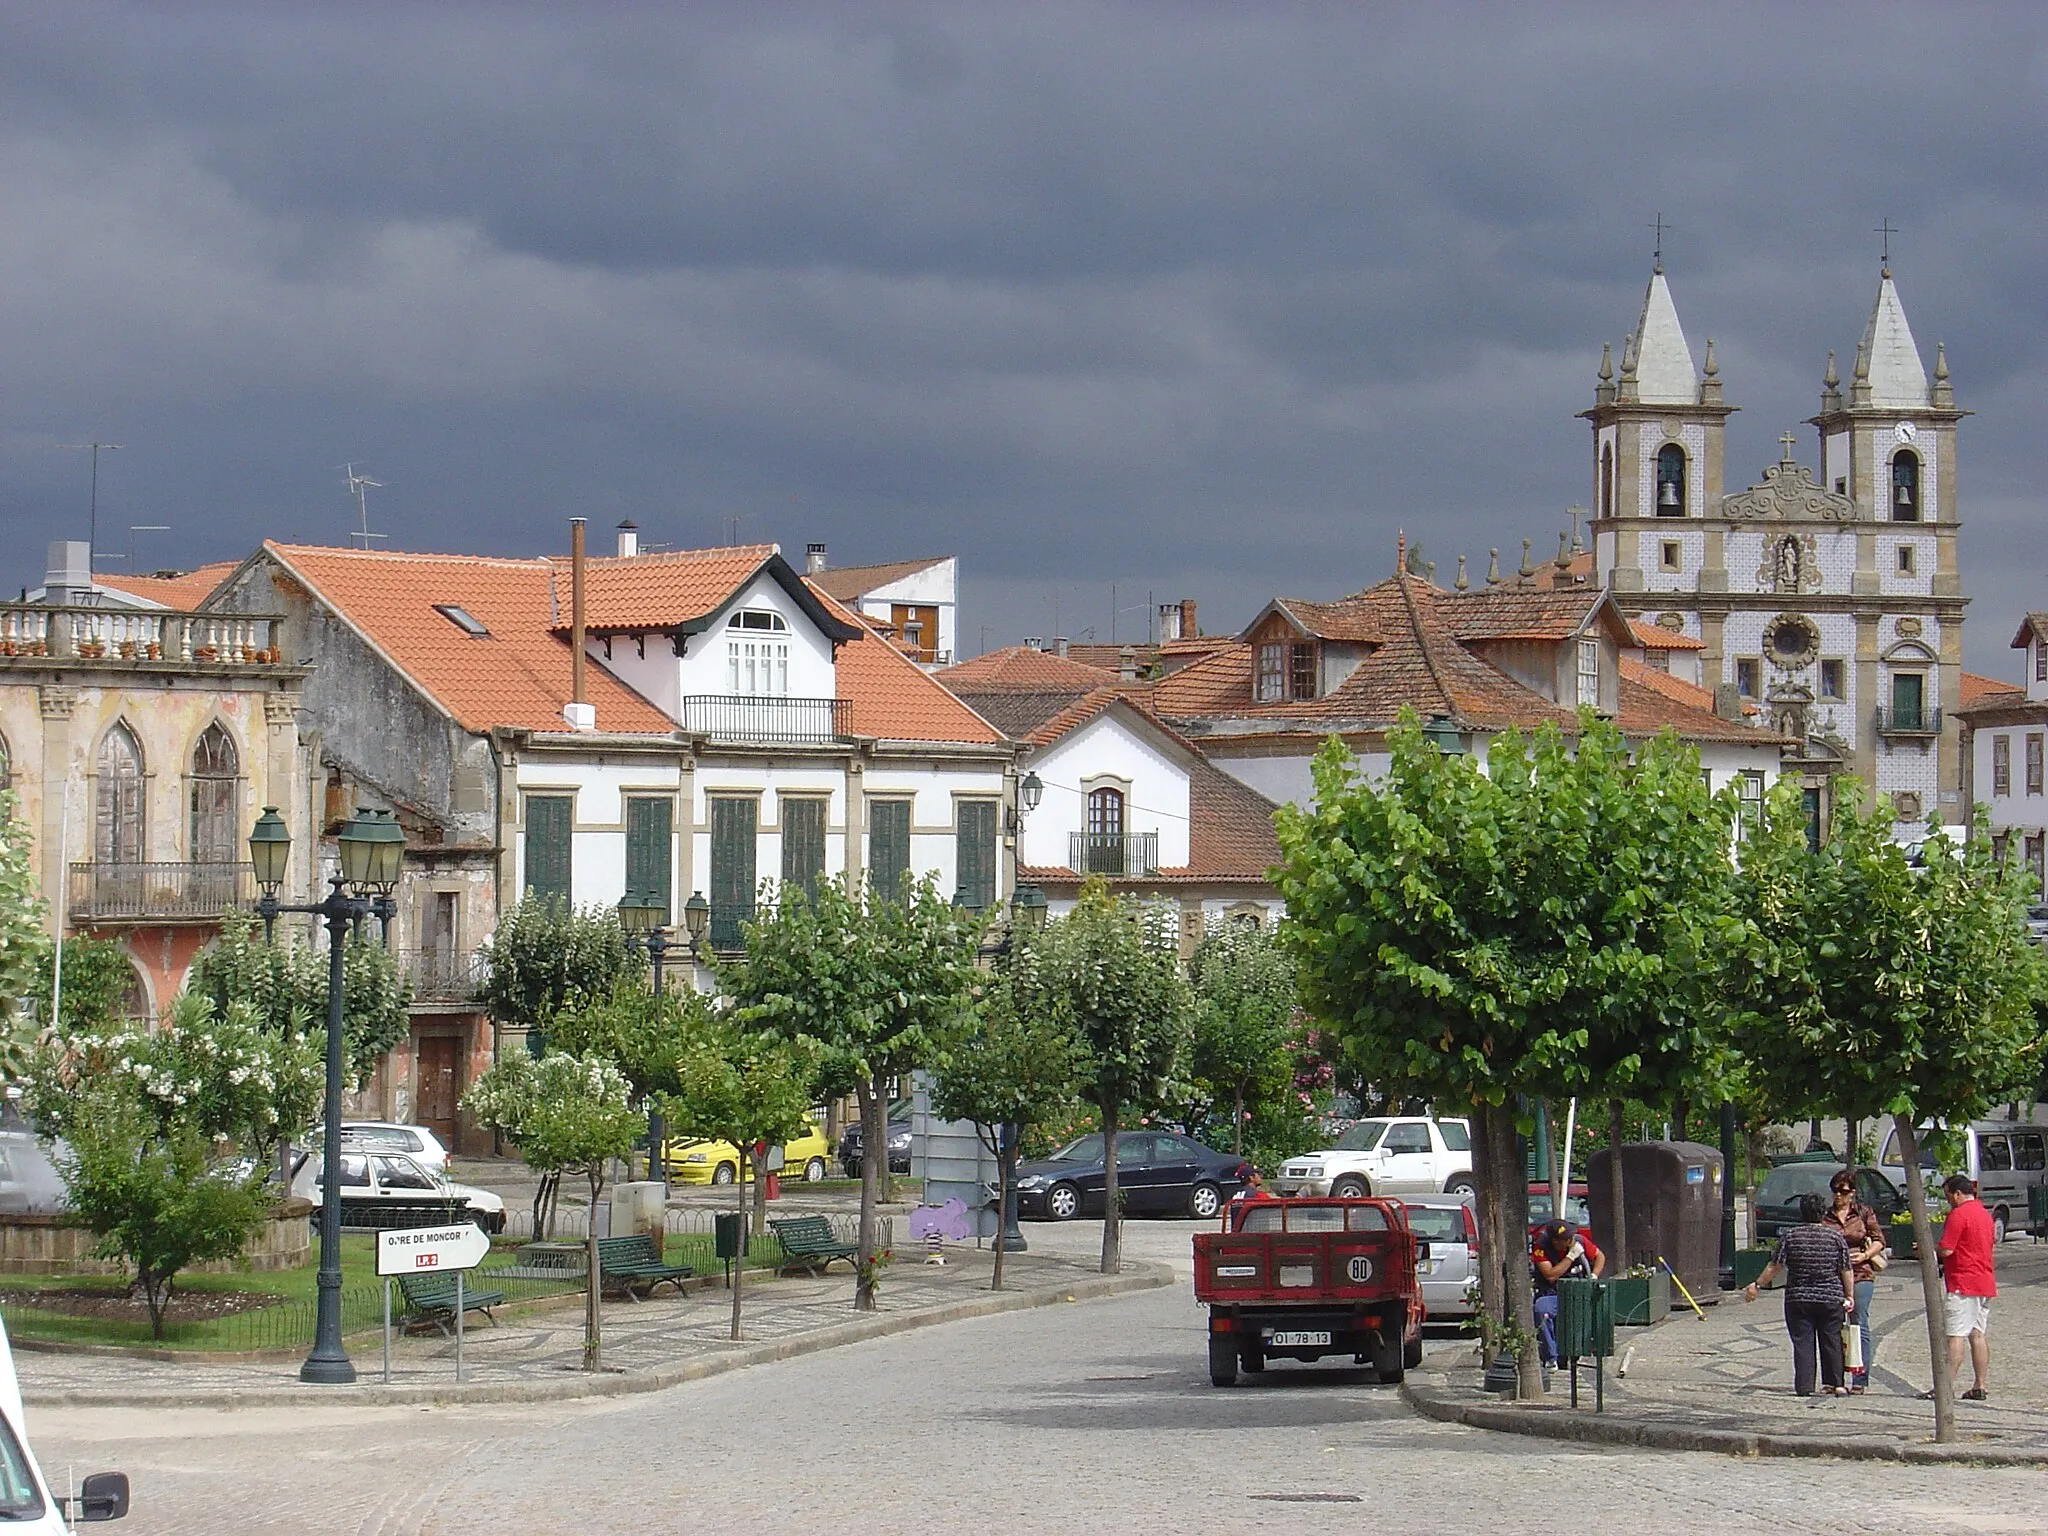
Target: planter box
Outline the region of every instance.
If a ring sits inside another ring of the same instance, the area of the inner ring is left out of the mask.
[[[1735,1289],[1739,1290],[1758,1279],[1761,1273],[1768,1265],[1775,1251],[1774,1245],[1738,1250],[1735,1256],[1733,1279]],[[1774,1279],[1773,1288],[1779,1283]]]
[[[1887,1233],[1892,1259],[1896,1261],[1912,1259],[1916,1251],[1911,1224],[1895,1224],[1887,1226]],[[1938,1246],[1945,1221],[1937,1219],[1930,1222],[1933,1237]]]
[[[1612,1299],[1615,1326],[1647,1326],[1663,1321],[1669,1314],[1671,1303],[1671,1280],[1668,1273],[1661,1269],[1649,1275],[1607,1281]]]

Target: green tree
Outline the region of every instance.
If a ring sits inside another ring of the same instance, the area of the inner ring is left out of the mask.
[[[981,920],[951,907],[929,879],[906,884],[899,900],[848,893],[838,882],[822,881],[808,899],[785,889],[778,905],[744,929],[744,954],[718,965],[720,985],[732,999],[741,1025],[803,1044],[816,1058],[819,1081],[852,1084],[860,1106],[863,1129],[863,1167],[856,1309],[874,1309],[875,1210],[887,1162],[886,1089],[889,1080],[937,1063],[940,1048],[981,981],[975,960]]]
[[[529,1167],[548,1174],[580,1173],[587,1182],[589,1206],[586,1240],[585,1370],[601,1370],[601,1267],[598,1254],[597,1206],[611,1161],[628,1157],[639,1122],[626,1076],[608,1060],[552,1052],[537,1061],[519,1052],[502,1057],[473,1083],[463,1102],[480,1121],[515,1144]]]
[[[324,1033],[329,969],[328,956],[292,934],[276,944],[262,942],[255,929],[227,924],[217,941],[194,959],[185,988],[208,998],[216,1014],[237,1001],[253,1005],[267,1026],[277,1033]],[[409,1034],[410,990],[393,957],[374,937],[350,935],[344,945],[343,1024],[345,1060],[352,1085],[359,1087],[370,1078],[379,1060]]]
[[[134,973],[125,944],[115,940],[74,937],[63,941],[59,1032],[70,1033],[85,1029],[111,1028],[123,1020],[123,1007]],[[35,983],[36,997],[46,1004],[57,988],[54,945],[44,953]]]
[[[1193,998],[1180,966],[1174,911],[1163,904],[1118,900],[1099,877],[1086,881],[1070,914],[1050,922],[1027,950],[1034,964],[1018,971],[1013,983],[1017,1008],[1072,1032],[1088,1060],[1083,1093],[1098,1111],[1105,1142],[1105,1215],[1100,1267],[1105,1274],[1120,1269],[1121,1204],[1117,1184],[1116,1136],[1125,1108],[1154,1102],[1175,1066],[1187,1037]]]
[[[10,790],[0,790],[0,1076],[17,1077],[26,1067],[30,1035],[27,1010],[20,1005],[32,997],[51,945],[44,927],[47,913],[34,872],[29,826],[20,815],[18,797]]]
[[[1930,834],[1915,855],[1895,842],[1889,807],[1870,807],[1854,781],[1837,780],[1826,840],[1812,852],[1797,784],[1788,779],[1773,789],[1761,827],[1744,846],[1738,887],[1750,940],[1730,969],[1730,985],[1746,1006],[1741,1040],[1753,1082],[1792,1115],[1846,1113],[1860,1118],[1890,1115],[1901,1147],[1918,1250],[1935,1387],[1936,1439],[1954,1440],[1953,1395],[1941,1325],[1942,1293],[1919,1159],[1919,1127],[1926,1122],[1961,1124],[1985,1114],[1999,1101],[2031,1090],[2042,1066],[2041,1002],[2048,997],[2048,962],[2027,937],[2024,912],[2036,888],[2016,862],[1996,863],[1984,828],[1965,841]]]
[[[546,1051],[545,1033],[555,1013],[566,1006],[610,996],[621,980],[638,973],[639,963],[629,950],[615,912],[606,908],[571,909],[557,901],[529,896],[502,915],[495,930],[480,951],[486,974],[479,996],[489,1015],[501,1025],[528,1031],[530,1051],[537,1056]]]
[[[681,1133],[730,1142],[739,1154],[734,1189],[744,1215],[753,1145],[758,1142],[779,1144],[803,1129],[807,1121],[813,1065],[804,1046],[776,1036],[740,1028],[732,1018],[697,1009],[690,1017],[691,1029],[675,1059],[675,1088],[662,1094],[663,1114]],[[731,1339],[741,1339],[743,1264],[735,1262],[732,1281]],[[758,1211],[763,1179],[752,1179]]]
[[[1410,713],[1389,737],[1390,765],[1382,780],[1364,780],[1353,757],[1333,742],[1315,761],[1316,803],[1279,813],[1286,942],[1298,960],[1304,1000],[1355,1071],[1393,1094],[1471,1112],[1481,1218],[1483,1305],[1530,1340],[1520,1361],[1523,1394],[1540,1392],[1524,1240],[1527,1184],[1517,1149],[1518,1097],[1667,1097],[1682,1086],[1705,1090],[1722,1059],[1713,1032],[1722,1010],[1701,1008],[1711,980],[1711,938],[1726,886],[1733,802],[1707,792],[1695,754],[1667,734],[1631,752],[1617,730],[1584,712],[1576,741],[1547,726],[1531,740],[1511,732],[1494,739],[1486,763],[1437,750]]]
[[[1079,1041],[1067,1024],[1019,1002],[1035,995],[1036,959],[1031,935],[1019,934],[979,1009],[963,1014],[931,1085],[931,1103],[939,1117],[973,1122],[998,1167],[997,1211],[1007,1212],[1020,1143],[1031,1133],[1068,1109],[1086,1075],[1086,1060]],[[992,1289],[1003,1289],[1005,1260],[1000,1233],[995,1249]]]
[[[1212,925],[1193,957],[1189,972],[1194,995],[1191,1073],[1195,1083],[1212,1101],[1229,1104],[1233,1151],[1242,1154],[1248,1109],[1255,1110],[1293,1088],[1296,1063],[1291,1041],[1296,1028],[1296,984],[1293,961],[1269,930],[1236,923]]]
[[[661,1179],[657,1134],[663,1096],[680,1091],[680,1058],[701,1030],[709,1009],[709,999],[689,986],[668,989],[658,998],[641,979],[626,977],[616,981],[610,993],[599,998],[573,998],[553,1016],[547,1032],[550,1046],[570,1054],[601,1057],[617,1066],[631,1085],[634,1100],[649,1117],[648,1179]]]

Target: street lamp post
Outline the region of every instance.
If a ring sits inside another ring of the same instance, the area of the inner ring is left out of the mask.
[[[1019,1227],[1017,1208],[1018,1199],[1015,1179],[1020,1127],[1007,1123],[999,1129],[999,1153],[1005,1172],[1003,1209],[1001,1215],[1000,1247],[1006,1252],[1028,1251],[1028,1244]],[[1033,933],[1043,927],[1047,914],[1047,902],[1041,887],[1024,883],[1013,890],[1009,925],[997,949],[998,955],[1008,953],[1018,932]],[[1035,807],[1035,794],[1030,797]]]
[[[645,952],[651,964],[653,996],[658,999],[662,998],[664,983],[664,960],[668,946],[667,927],[670,913],[657,894],[636,895],[629,891],[618,904],[618,916],[629,946]],[[649,1177],[667,1183],[667,1166],[662,1150],[666,1127],[651,1095],[648,1099]]]
[[[349,1384],[357,1378],[341,1340],[340,1193],[340,1134],[343,1069],[344,948],[351,926],[365,916],[379,915],[387,940],[404,848],[404,837],[390,811],[362,811],[342,828],[337,840],[340,868],[325,899],[317,904],[282,904],[276,896],[288,869],[291,837],[276,807],[265,807],[248,840],[254,873],[262,892],[255,909],[264,922],[266,942],[272,940],[276,918],[284,913],[313,914],[328,923],[329,947],[322,1151],[322,1199],[315,1341],[300,1370],[300,1380],[316,1384]]]

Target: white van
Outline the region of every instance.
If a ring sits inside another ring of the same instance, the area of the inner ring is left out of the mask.
[[[22,1400],[4,1325],[0,1325],[0,1523],[27,1536],[63,1536],[68,1529],[66,1514],[79,1523],[120,1519],[128,1512],[129,1484],[124,1473],[100,1473],[87,1477],[75,1497],[61,1498],[53,1495],[26,1439]]]
[[[2002,1242],[2009,1227],[2027,1225],[2029,1191],[2048,1179],[2048,1125],[1987,1119],[1970,1124],[1964,1133],[1961,1166],[1956,1169],[1976,1182],[1979,1198],[1992,1215],[1995,1239]],[[1878,1166],[1902,1191],[1906,1181],[1894,1129],[1886,1130]],[[1939,1184],[1933,1156],[1923,1148],[1921,1158],[1933,1212],[1940,1213]],[[1923,1126],[1918,1134],[1925,1136],[1931,1128]]]

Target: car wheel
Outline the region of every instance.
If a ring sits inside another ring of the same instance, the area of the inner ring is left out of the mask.
[[[1403,1362],[1406,1369],[1415,1369],[1421,1365],[1423,1357],[1423,1341],[1419,1338],[1407,1342],[1404,1348]]]
[[[2001,1206],[1993,1214],[1993,1236],[1995,1245],[2002,1244],[2006,1238],[2008,1226],[2008,1211]]]
[[[803,1173],[804,1182],[811,1183],[821,1182],[825,1179],[827,1171],[825,1160],[821,1157],[813,1157],[806,1162]]]
[[[1445,1186],[1445,1192],[1450,1195],[1460,1195],[1474,1193],[1476,1187],[1471,1175],[1461,1174],[1452,1177]]]
[[[1047,1193],[1045,1199],[1046,1209],[1051,1219],[1058,1221],[1069,1221],[1079,1214],[1080,1198],[1075,1187],[1065,1182],[1054,1185]]]
[[[713,1170],[711,1182],[716,1185],[730,1185],[736,1180],[736,1168],[734,1164],[727,1162],[720,1162]]]
[[[1348,1175],[1335,1180],[1331,1187],[1330,1193],[1333,1198],[1363,1198],[1369,1194],[1369,1185],[1363,1177]]]
[[[1238,1352],[1236,1344],[1230,1335],[1211,1333],[1209,1340],[1209,1374],[1212,1385],[1219,1387],[1235,1386],[1237,1380]]]
[[[1205,1220],[1214,1218],[1221,1208],[1222,1200],[1220,1189],[1214,1183],[1200,1182],[1195,1185],[1190,1194],[1188,1207],[1190,1215],[1195,1218]]]
[[[1247,1374],[1260,1374],[1266,1369],[1266,1358],[1262,1342],[1251,1342],[1243,1345],[1239,1351],[1238,1359],[1241,1370]]]
[[[1405,1374],[1405,1345],[1397,1338],[1390,1339],[1382,1335],[1376,1342],[1372,1352],[1373,1364],[1379,1383],[1389,1385],[1396,1385],[1403,1381]]]

